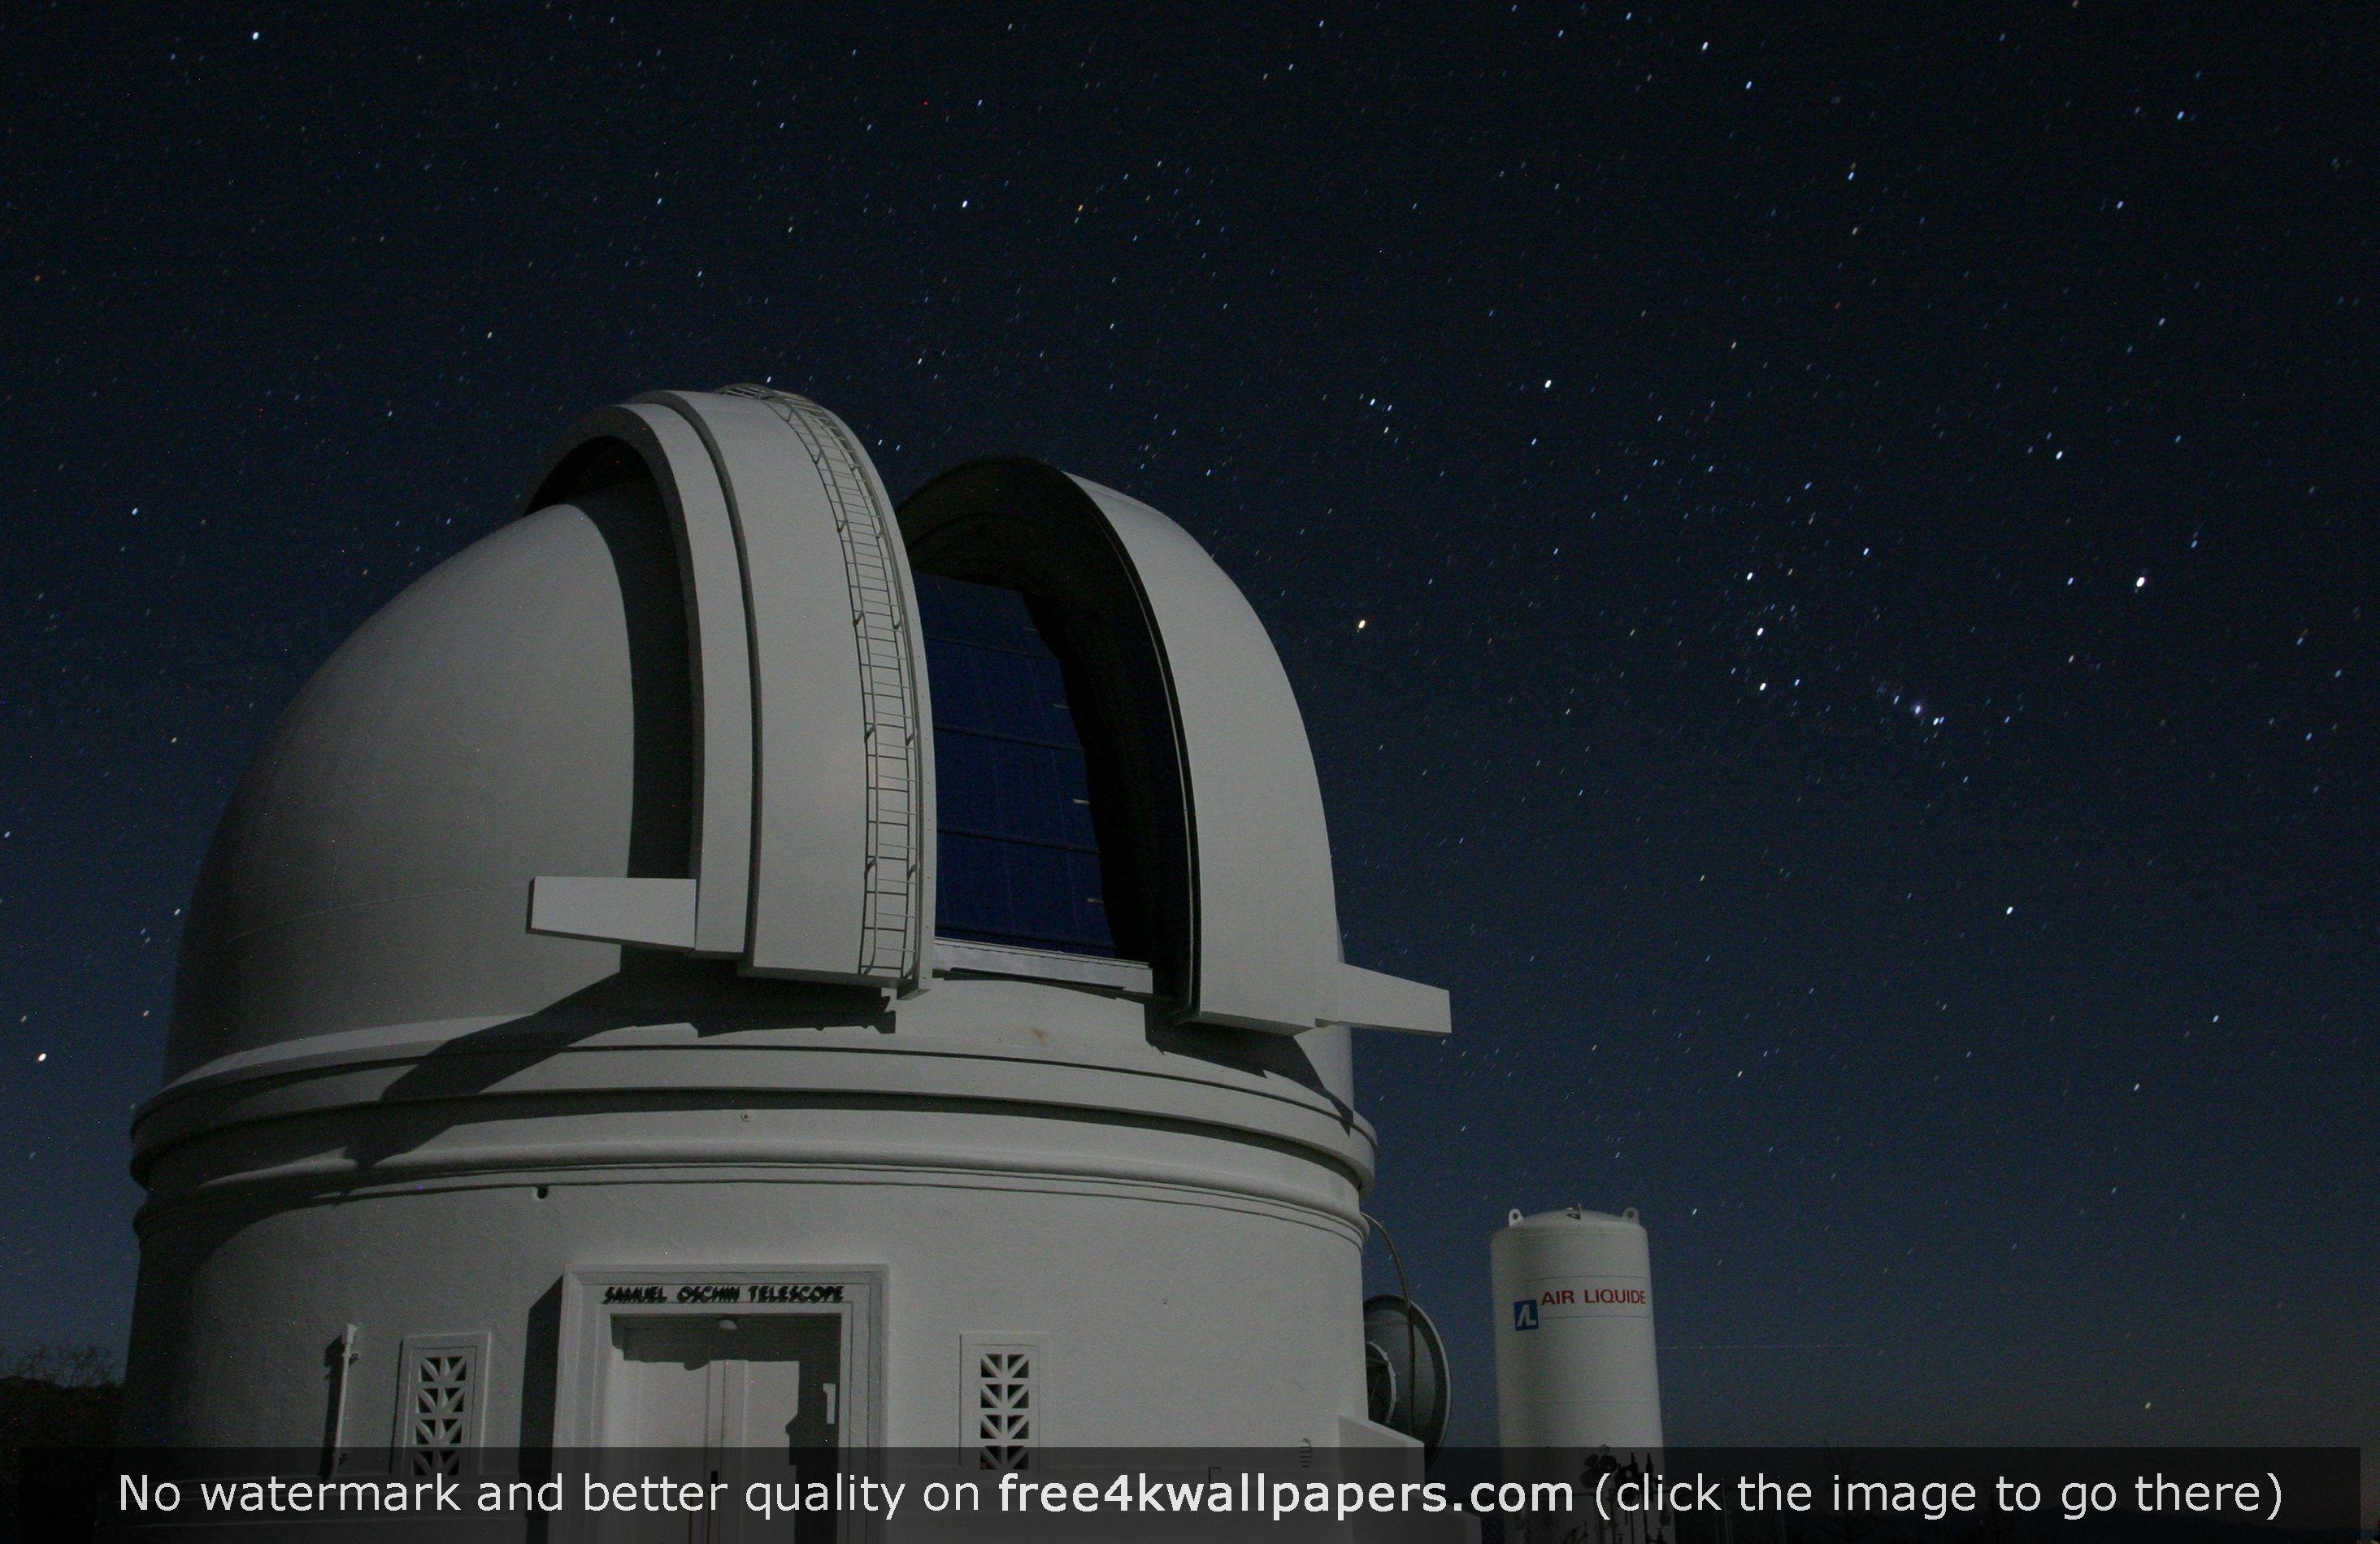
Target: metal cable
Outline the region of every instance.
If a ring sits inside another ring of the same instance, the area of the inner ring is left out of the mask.
[[[1407,1377],[1415,1392],[1408,1396],[1415,1426],[1422,1426],[1417,1401],[1419,1369],[1415,1307],[1410,1295],[1408,1279],[1399,1252],[1389,1231],[1378,1218],[1366,1211],[1362,1214],[1366,1223],[1378,1233],[1389,1251],[1399,1280],[1401,1300],[1408,1345]]]

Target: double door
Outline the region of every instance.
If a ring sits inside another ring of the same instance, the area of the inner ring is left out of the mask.
[[[612,1520],[606,1538],[646,1544],[730,1544],[744,1533],[741,1497],[756,1479],[784,1487],[832,1477],[844,1423],[847,1367],[844,1316],[831,1313],[767,1312],[721,1316],[680,1314],[613,1318],[603,1404],[606,1469],[664,1473],[679,1483],[697,1481],[722,1499],[719,1508]],[[766,1532],[785,1538],[783,1521]],[[802,1526],[795,1536],[809,1538],[815,1529]]]
[[[844,1371],[843,1319],[832,1314],[771,1313],[714,1318],[682,1315],[613,1320],[614,1361],[608,1396],[606,1446],[700,1452],[708,1453],[823,1451],[839,1446]]]

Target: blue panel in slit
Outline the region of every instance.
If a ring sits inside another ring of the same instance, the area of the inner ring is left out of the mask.
[[[1035,626],[1022,594],[938,576],[917,575],[934,717],[939,825],[938,933],[958,938],[1100,955],[1116,953],[1104,908],[1099,850],[1091,815],[1086,761],[1059,662]]]

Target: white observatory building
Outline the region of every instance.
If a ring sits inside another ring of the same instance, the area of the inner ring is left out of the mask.
[[[1359,1258],[1376,1137],[1354,1108],[1348,1030],[1447,1031],[1445,993],[1342,961],[1325,820],[1305,732],[1276,652],[1241,592],[1179,526],[1133,498],[1023,458],[972,462],[894,505],[844,423],[800,397],[739,387],[652,395],[591,414],[555,447],[518,517],[419,579],[340,647],[289,709],[230,804],[189,909],[163,1089],[136,1117],[141,1263],[126,1391],[125,1438],[141,1445],[371,1451],[440,1466],[478,1447],[960,1447],[1004,1460],[1043,1446],[1330,1447],[1401,1441],[1368,1421]]]

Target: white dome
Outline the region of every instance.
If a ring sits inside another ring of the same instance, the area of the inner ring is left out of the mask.
[[[129,1439],[185,1446],[291,1447],[321,1440],[324,1332],[339,1346],[330,1394],[349,1441],[406,1447],[426,1367],[472,1391],[445,1446],[629,1441],[613,1316],[734,1294],[785,1333],[835,1337],[843,1444],[977,1442],[987,1362],[1056,1368],[1034,1404],[1036,1441],[1325,1443],[1363,1412],[1359,1258],[1375,1139],[1353,1108],[1349,1025],[1444,1030],[1444,993],[1343,965],[1315,769],[1286,676],[1246,602],[1184,532],[1147,506],[1027,460],[978,462],[936,480],[896,516],[855,435],[814,404],[743,389],[660,395],[590,415],[564,440],[517,518],[417,581],[340,648],[292,706],[233,799],[191,906],[164,1088],[135,1119],[135,1173],[149,1188],[123,1420]],[[969,594],[1024,620],[975,662],[940,613],[953,711],[941,747],[912,553],[945,607]],[[985,883],[1062,873],[1072,942],[986,925]],[[960,678],[1001,687],[1031,724],[967,719]],[[776,1399],[802,1374],[791,1353],[768,1362]]]
[[[381,1026],[531,1013],[617,970],[618,949],[527,930],[529,882],[538,874],[684,873],[689,743],[684,633],[667,529],[650,494],[625,484],[531,514],[491,534],[415,582],[339,648],[288,709],[237,791],[212,848],[189,910],[166,1061],[168,1081],[233,1052]]]
[[[836,418],[799,399],[742,387],[737,394],[668,394],[589,417],[552,456],[527,514],[419,579],[339,649],[291,707],[232,801],[192,905],[167,1060],[168,1082],[232,1057],[334,1035],[532,1014],[613,975],[623,956],[733,959],[744,977],[918,991],[952,967],[1137,989],[1178,1023],[1296,1036],[1323,1086],[1350,1100],[1343,1025],[1444,1030],[1444,995],[1342,963],[1327,830],[1303,723],[1271,645],[1242,595],[1178,525],[1129,497],[1019,458],[973,463],[929,483],[895,519],[863,449]],[[935,939],[934,756],[929,682],[908,563],[913,546],[926,566],[1038,595],[1102,659],[1088,691],[1123,706],[1104,713],[1129,817],[1129,895],[1141,972],[1019,958]]]

